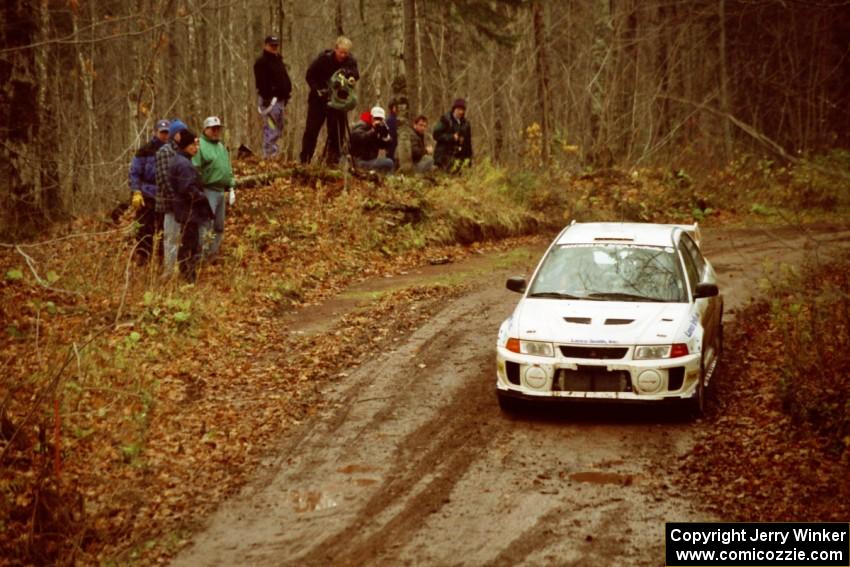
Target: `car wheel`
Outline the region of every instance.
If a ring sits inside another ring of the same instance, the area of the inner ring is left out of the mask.
[[[521,400],[512,397],[501,393],[502,392],[497,392],[497,396],[500,408],[503,412],[511,414],[518,413],[521,409]]]
[[[693,418],[699,418],[704,414],[705,408],[706,393],[705,388],[705,371],[704,360],[701,359],[699,379],[695,395],[687,401],[687,408],[689,416]]]
[[[723,352],[723,327],[722,322],[719,326],[717,341],[716,347],[717,351],[716,357],[717,357],[718,361]]]

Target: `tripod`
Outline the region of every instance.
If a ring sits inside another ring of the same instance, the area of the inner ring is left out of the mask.
[[[332,121],[336,123],[332,126],[328,115],[328,138],[325,143],[323,154],[323,160],[330,165],[337,165],[330,162],[336,158],[343,171],[344,187],[346,191],[348,187],[348,178],[351,171],[355,166],[351,150],[351,138],[350,127],[347,117],[347,112],[336,110],[329,110],[329,112],[335,112],[340,115]],[[339,151],[338,155],[332,155],[331,150],[331,136],[335,135],[338,142],[337,146]]]

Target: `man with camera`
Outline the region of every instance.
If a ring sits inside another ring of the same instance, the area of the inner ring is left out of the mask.
[[[328,106],[330,95],[330,79],[337,71],[342,70],[347,78],[354,81],[360,79],[357,62],[350,52],[352,43],[348,38],[341,36],[336,41],[334,49],[324,51],[311,63],[306,74],[306,79],[310,88],[308,99],[307,117],[300,155],[300,163],[305,164],[310,162],[314,153],[319,133],[326,120],[328,129],[327,160],[329,164],[336,165],[339,160],[341,143],[344,136],[347,113]]]
[[[379,106],[374,106],[368,114],[364,113],[360,120],[353,128],[351,132],[351,153],[357,168],[382,173],[391,173],[394,168],[394,161],[388,157],[379,157],[379,149],[387,150],[391,145],[392,140],[389,129],[385,121],[386,117],[384,109]]]
[[[434,160],[437,166],[450,172],[457,172],[462,168],[471,164],[472,155],[471,132],[471,126],[465,117],[466,105],[464,98],[459,98],[454,101],[451,111],[440,118],[433,131],[433,136],[436,141],[436,146],[434,154]]]

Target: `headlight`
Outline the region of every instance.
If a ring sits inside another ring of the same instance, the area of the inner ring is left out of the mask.
[[[686,344],[682,343],[677,343],[672,345],[652,345],[638,346],[635,348],[634,359],[639,360],[658,359],[675,358],[689,355],[689,350]]]
[[[671,349],[671,345],[651,345],[647,346],[637,346],[635,350],[634,359],[638,360],[655,359],[660,359],[669,358]]]
[[[507,350],[518,353],[536,356],[554,357],[554,348],[553,343],[545,342],[520,340],[512,338],[507,341],[506,346]]]

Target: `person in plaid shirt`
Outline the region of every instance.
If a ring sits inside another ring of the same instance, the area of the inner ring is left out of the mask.
[[[179,132],[187,127],[180,119],[175,119],[170,122],[168,141],[156,152],[156,176],[157,192],[155,209],[157,213],[163,215],[163,245],[164,249],[163,258],[164,275],[169,278],[175,271],[180,240],[181,225],[175,219],[173,208],[173,190],[168,180],[168,168],[175,154],[179,140]]]

